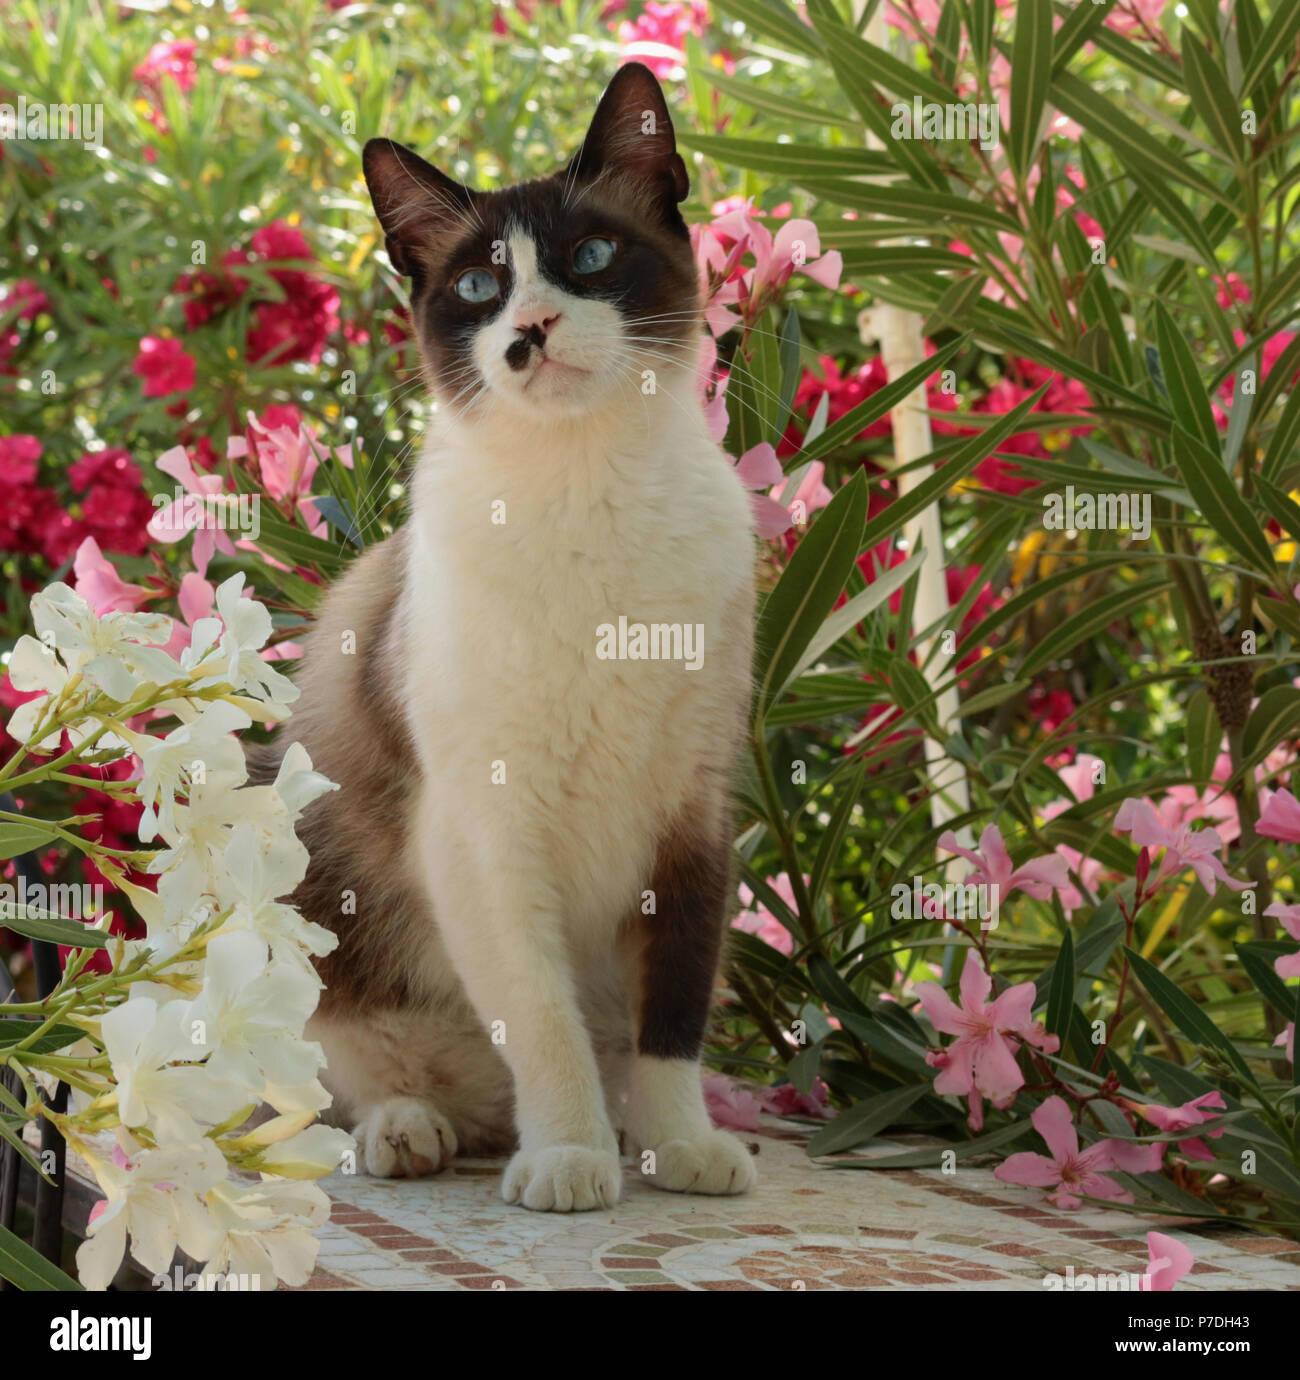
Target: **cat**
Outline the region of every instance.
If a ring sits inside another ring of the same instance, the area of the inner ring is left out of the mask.
[[[649,1184],[675,1192],[740,1193],[756,1182],[750,1154],[707,1114],[699,1063],[729,910],[730,777],[745,735],[750,697],[755,554],[749,501],[731,463],[711,438],[696,385],[702,324],[697,268],[679,206],[689,186],[662,90],[647,67],[628,63],[609,83],[579,151],[558,173],[497,192],[470,191],[386,138],[365,145],[363,169],[394,270],[410,279],[411,316],[434,409],[412,480],[410,519],[391,537],[365,550],[323,600],[299,676],[302,695],[277,747],[299,740],[341,789],[312,804],[299,825],[312,865],[293,901],[340,940],[318,967],[326,988],[306,1035],[323,1045],[335,1118],[353,1129],[371,1175],[435,1174],[456,1154],[514,1151],[501,1182],[505,1200],[541,1211],[608,1209],[621,1195],[620,1132]]]

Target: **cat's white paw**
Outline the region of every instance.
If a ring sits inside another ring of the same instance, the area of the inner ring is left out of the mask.
[[[507,1203],[517,1203],[536,1211],[572,1212],[612,1207],[618,1200],[621,1186],[620,1164],[616,1154],[579,1145],[560,1145],[518,1151],[507,1166],[503,1179],[502,1194]]]
[[[361,1146],[367,1172],[376,1177],[417,1177],[436,1174],[450,1162],[457,1149],[457,1139],[450,1124],[430,1102],[412,1097],[391,1098],[371,1108],[351,1132]]]
[[[755,1185],[758,1177],[751,1156],[740,1141],[725,1132],[714,1130],[684,1138],[670,1139],[651,1147],[653,1171],[644,1173],[646,1182],[664,1191],[722,1195],[745,1193]]]

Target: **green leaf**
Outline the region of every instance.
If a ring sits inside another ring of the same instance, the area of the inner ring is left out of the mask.
[[[1019,675],[1031,678],[1044,667],[1102,631],[1131,609],[1153,600],[1169,586],[1166,580],[1142,581],[1114,592],[1086,605],[1063,622],[1033,648],[1019,668]]]
[[[6,1227],[0,1224],[0,1277],[7,1280],[20,1290],[38,1292],[83,1292],[82,1286]]]
[[[747,28],[776,39],[792,52],[801,53],[815,57],[822,53],[816,34],[798,19],[790,7],[779,0],[717,0],[717,9],[734,18],[743,21]]]
[[[831,0],[807,0],[807,13],[823,42],[827,55],[834,65],[852,69],[866,79],[909,101],[918,94],[924,99],[944,104],[952,99],[952,92],[927,73],[857,36],[844,25]]]
[[[1073,995],[1075,983],[1074,950],[1072,934],[1067,930],[1063,938],[1058,956],[1054,964],[1049,990],[1046,1023],[1047,1030],[1064,1040],[1067,1034],[1074,1001]]]
[[[1007,157],[1013,169],[1023,177],[1037,154],[1045,98],[1052,79],[1053,53],[1053,16],[1049,0],[1020,0],[1015,9],[1015,30],[1011,61],[1010,128],[1006,146]]]
[[[699,68],[700,75],[716,89],[756,111],[773,116],[779,120],[862,129],[860,122],[851,116],[839,113],[828,108],[809,104],[787,96],[767,84],[744,81],[725,75],[706,63]]]
[[[1092,87],[1071,73],[1061,72],[1053,80],[1050,94],[1058,110],[1109,145],[1121,158],[1155,178],[1163,177],[1186,185],[1217,202],[1225,202],[1226,198],[1216,185],[1195,170],[1186,158],[1176,155],[1147,129],[1122,113]]]
[[[930,476],[898,498],[867,524],[861,549],[869,549],[887,538],[940,497],[1013,434],[1050,385],[1050,379],[991,427],[968,440],[941,466]]]
[[[1289,52],[1300,29],[1300,7],[1288,0],[1281,0],[1254,50],[1250,53],[1242,78],[1241,99],[1249,98],[1275,62]]]
[[[828,1003],[828,1009],[848,1029],[888,1062],[898,1067],[926,1076],[929,1072],[924,1048],[918,1044],[908,1041],[877,1018],[869,1015],[862,1015],[840,1007],[833,1003]]]
[[[864,760],[859,762],[842,791],[823,833],[810,874],[809,893],[814,899],[820,895],[833,866],[838,858],[848,826],[862,789],[867,765]]]
[[[1208,694],[1204,689],[1199,689],[1188,699],[1185,715],[1185,739],[1188,757],[1189,778],[1198,785],[1209,785],[1222,737],[1222,732]]]
[[[1219,437],[1209,398],[1201,382],[1195,361],[1184,337],[1176,328],[1168,312],[1161,303],[1156,303],[1156,332],[1163,375],[1175,418],[1210,449],[1217,453],[1219,446]]]
[[[1276,566],[1271,546],[1254,514],[1223,467],[1221,457],[1176,422],[1172,434],[1174,458],[1187,488],[1195,499],[1202,515],[1215,532],[1250,565],[1271,577]]]
[[[852,177],[890,173],[896,170],[894,162],[888,155],[852,146],[829,147],[798,143],[764,142],[678,132],[677,142],[715,159],[720,163],[788,177],[809,172],[830,176]]]
[[[1022,1139],[1033,1132],[1032,1124],[1026,1118],[969,1141],[960,1142],[892,1155],[854,1157],[832,1162],[828,1167],[859,1170],[926,1168],[936,1167],[946,1162],[947,1156],[959,1160],[1001,1149]]]
[[[107,947],[107,938],[105,934],[87,924],[24,906],[17,906],[0,921],[0,925],[30,938],[71,947],[101,949]]]
[[[1056,34],[1052,67],[1053,75],[1064,70],[1073,54],[1083,45],[1106,16],[1107,7],[1087,4],[1076,4],[1068,13]],[[1091,187],[1094,183],[1088,178],[1085,184]]]
[[[920,1083],[871,1097],[841,1113],[831,1122],[810,1138],[806,1152],[811,1156],[829,1154],[853,1148],[871,1140],[880,1132],[899,1120],[913,1104],[930,1091],[929,1083]]]
[[[865,428],[888,413],[894,406],[906,398],[952,358],[970,339],[964,335],[947,344],[863,401],[802,446],[795,458],[800,464],[821,458],[854,439]]]
[[[1184,27],[1182,35],[1182,51],[1183,69],[1192,103],[1216,142],[1236,164],[1240,162],[1242,153],[1241,104],[1234,97],[1223,74],[1206,51],[1201,41],[1190,27]]]
[[[850,481],[842,487],[801,540],[777,584],[762,605],[755,635],[755,714],[759,720],[791,676],[804,649],[830,613],[857,561],[867,508],[868,494],[863,470],[858,470]]]
[[[1283,529],[1292,540],[1300,541],[1300,506],[1286,493],[1277,487],[1263,474],[1255,474],[1255,498],[1271,517],[1279,522]],[[1300,396],[1299,389],[1296,396]]]
[[[26,1048],[27,1052],[46,1054],[55,1052],[72,1044],[85,1037],[85,1032],[79,1028],[65,1023],[58,1023],[48,1029]],[[30,1036],[40,1023],[18,1018],[0,1018],[0,1051],[21,1043]]]
[[[1294,1018],[1296,989],[1288,988],[1276,972],[1274,966],[1275,952],[1270,952],[1272,945],[1235,943],[1234,947],[1247,973],[1256,988],[1285,1020],[1290,1020]],[[1290,953],[1293,949],[1288,945],[1285,950]]]
[[[1133,971],[1154,1001],[1188,1039],[1200,1047],[1218,1050],[1251,1087],[1256,1086],[1253,1075],[1233,1043],[1200,1007],[1155,966],[1135,951],[1126,947],[1125,951]]]
[[[1300,690],[1289,684],[1268,689],[1251,712],[1244,729],[1242,743],[1246,763],[1252,764],[1263,759],[1278,746],[1296,736],[1300,726]]]
[[[7,859],[46,847],[57,836],[55,826],[36,820],[18,822],[0,820],[0,859]]]

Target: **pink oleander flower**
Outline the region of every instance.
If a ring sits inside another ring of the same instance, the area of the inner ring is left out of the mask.
[[[1172,1291],[1176,1282],[1189,1272],[1194,1263],[1194,1256],[1187,1246],[1174,1238],[1151,1230],[1147,1235],[1149,1258],[1146,1276],[1141,1285],[1141,1291],[1157,1292]]]
[[[1286,1058],[1294,1064],[1295,1058],[1295,1035],[1296,1027],[1294,1022],[1290,1022],[1282,1033],[1273,1042],[1273,1047],[1285,1046]]]
[[[1300,941],[1300,904],[1289,905],[1279,902],[1275,902],[1264,910],[1265,915],[1275,918],[1291,938]],[[1278,976],[1285,979],[1300,976],[1300,950],[1293,954],[1281,956],[1275,960],[1275,970]]]
[[[151,597],[149,591],[141,586],[123,581],[114,566],[104,557],[96,540],[88,535],[78,546],[74,559],[72,588],[90,604],[97,616],[101,617],[108,612],[135,612]]]
[[[134,373],[143,380],[145,397],[161,397],[176,393],[187,393],[195,384],[196,359],[184,351],[179,341],[173,337],[146,336],[139,342],[139,351],[132,367]]]
[[[716,285],[706,304],[706,321],[715,335],[721,335],[738,321],[728,308],[741,305],[743,319],[752,320],[768,301],[779,294],[796,270],[833,291],[839,286],[843,263],[839,251],[821,252],[818,229],[810,220],[785,219],[774,237],[750,205],[723,214],[708,225],[693,227],[692,237],[706,290],[711,276]],[[744,268],[740,261],[746,254],[753,258],[753,268]]]
[[[1261,814],[1257,827],[1258,834],[1283,842],[1300,843],[1300,803],[1288,789],[1280,789],[1271,795]]]
[[[224,493],[224,481],[220,474],[197,474],[184,447],[176,446],[164,453],[156,462],[159,469],[178,481],[185,493],[157,511],[148,523],[148,534],[156,540],[168,544],[179,542],[189,531],[194,531],[193,558],[199,575],[204,575],[215,549],[229,556],[236,554],[233,544],[223,528],[223,515],[203,501]]]
[[[781,1116],[800,1116],[830,1119],[837,1115],[836,1111],[828,1105],[829,1088],[820,1078],[815,1078],[811,1092],[807,1094],[800,1093],[792,1084],[786,1083],[765,1089],[762,1098],[762,1110],[771,1114]]]
[[[183,94],[190,91],[197,82],[197,67],[194,57],[196,44],[192,39],[154,43],[143,61],[134,69],[133,76],[138,83],[152,94],[157,95],[164,79],[171,79]]]
[[[771,539],[789,530],[793,524],[790,512],[766,492],[784,480],[782,466],[771,443],[763,442],[747,450],[736,463],[736,472],[744,487],[751,491],[750,498],[756,531],[765,539]]]
[[[1035,983],[1027,982],[1006,989],[992,1003],[987,1002],[993,983],[973,949],[968,951],[960,981],[960,1006],[956,1005],[936,981],[917,984],[915,992],[937,1032],[957,1036],[953,1043],[927,1055],[927,1063],[940,1070],[933,1089],[939,1094],[969,1097],[969,1126],[978,1131],[983,1125],[982,1099],[986,1097],[1000,1110],[1008,1108],[1025,1081],[1016,1059],[1022,1041],[1051,1054],[1059,1048],[1059,1039],[1031,1018],[1036,995]]]
[[[706,1106],[714,1126],[738,1130],[758,1130],[760,1123],[760,1114],[764,1110],[763,1099],[759,1090],[745,1087],[724,1074],[716,1072],[704,1072],[702,1079]]]
[[[1043,810],[1044,820],[1049,822],[1079,803],[1089,800],[1094,795],[1093,769],[1102,760],[1088,753],[1080,753],[1075,762],[1060,769],[1058,775],[1074,799],[1054,802]],[[1084,855],[1068,845],[1059,844],[1054,851],[1078,877],[1083,886],[1095,894],[1104,869],[1100,862]],[[1065,885],[1057,890],[1063,909],[1068,916],[1085,904],[1084,895],[1067,874]]]
[[[1190,1129],[1215,1118],[1226,1109],[1222,1094],[1217,1089],[1173,1109],[1155,1104],[1125,1103],[1131,1109],[1165,1134]],[[1216,1157],[1200,1137],[1190,1137],[1177,1142],[1179,1150],[1189,1158],[1204,1161],[1213,1161]],[[1223,1128],[1206,1133],[1211,1140],[1223,1136]]]
[[[1140,847],[1163,848],[1164,854],[1157,875],[1157,880],[1177,875],[1190,867],[1199,882],[1208,892],[1214,893],[1216,881],[1236,891],[1251,889],[1255,882],[1239,882],[1228,874],[1218,854],[1224,843],[1214,828],[1193,831],[1187,822],[1171,828],[1162,822],[1151,801],[1138,799],[1126,799],[1116,814],[1114,825],[1115,831],[1131,833],[1132,841]]]
[[[617,30],[621,51],[621,63],[638,61],[649,67],[660,80],[667,80],[679,75],[684,64],[687,34],[704,35],[708,21],[708,7],[704,0],[689,0],[685,4],[674,0],[648,0],[637,20],[618,23]]]
[[[755,935],[786,956],[793,954],[794,943],[792,934],[765,905],[757,901],[751,888],[741,882],[738,891],[743,909],[732,922],[732,928]],[[773,891],[787,904],[791,912],[797,912],[797,907],[789,875],[784,872],[766,879]]]
[[[1032,1152],[1015,1153],[994,1170],[995,1177],[1004,1182],[1053,1190],[1047,1194],[1047,1200],[1063,1210],[1071,1210],[1083,1205],[1081,1195],[1124,1203],[1133,1203],[1133,1195],[1101,1171],[1120,1169],[1129,1172],[1148,1172],[1158,1167],[1159,1157],[1150,1153],[1160,1147],[1136,1146],[1113,1140],[1102,1140],[1081,1151],[1069,1107],[1063,1098],[1053,1094],[1031,1113],[1031,1122],[1049,1148],[1050,1157]]]
[[[980,836],[980,852],[975,852],[960,845],[953,830],[945,831],[936,842],[938,847],[962,856],[975,866],[975,870],[966,877],[965,884],[973,883],[997,888],[998,901],[1018,889],[1035,900],[1050,900],[1053,890],[1059,891],[1068,885],[1068,866],[1064,858],[1056,855],[1033,860],[1015,869],[998,827],[990,823]]]

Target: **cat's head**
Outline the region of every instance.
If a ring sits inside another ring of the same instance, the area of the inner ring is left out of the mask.
[[[620,69],[602,97],[582,146],[565,167],[547,177],[498,191],[475,191],[456,183],[404,146],[385,139],[370,139],[364,150],[364,172],[394,268],[411,280],[411,310],[427,378],[435,397],[457,408],[499,407],[553,416],[577,413],[643,393],[643,371],[692,367],[699,335],[698,279],[688,234],[677,204],[687,196],[688,180],[662,91],[649,69],[634,63]]]

